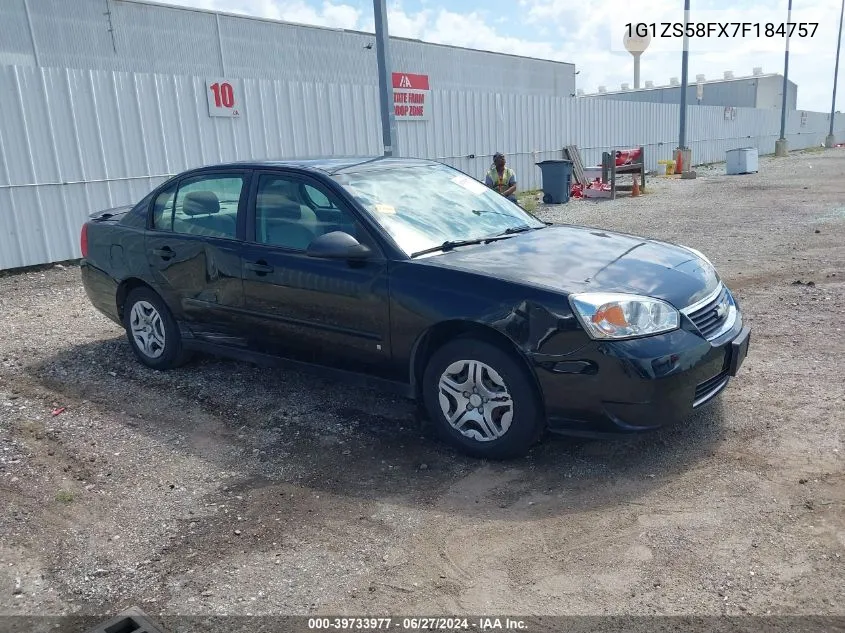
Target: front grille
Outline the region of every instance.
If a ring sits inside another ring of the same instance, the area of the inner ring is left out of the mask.
[[[724,369],[723,371],[698,385],[695,390],[694,403],[694,407],[709,399],[721,390],[729,376],[729,369]]]
[[[721,291],[710,301],[703,306],[687,314],[687,315],[703,336],[709,340],[724,324],[730,314],[731,302],[726,288],[722,286]],[[721,313],[718,311],[721,306]]]

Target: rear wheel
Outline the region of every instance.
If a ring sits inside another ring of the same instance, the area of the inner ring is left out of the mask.
[[[495,459],[505,459],[524,455],[539,438],[544,427],[541,407],[529,373],[515,357],[494,345],[474,338],[461,338],[448,343],[434,353],[428,364],[424,375],[423,394],[426,410],[438,435],[464,452],[473,456]]]
[[[135,355],[143,364],[155,369],[168,369],[184,364],[189,358],[189,354],[183,349],[179,329],[169,310],[160,297],[149,288],[141,287],[131,291],[126,300],[124,310],[124,325],[130,345]]]

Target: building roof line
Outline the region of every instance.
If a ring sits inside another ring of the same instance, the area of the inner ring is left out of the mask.
[[[135,4],[187,11],[210,15],[216,15],[272,24],[277,24],[335,32],[362,35],[375,38],[375,34],[360,30],[301,23],[236,13],[175,4],[153,0],[121,0],[125,4]],[[409,38],[390,35],[391,40],[411,42],[463,51],[477,52],[534,61],[541,61],[553,64],[576,67],[574,63],[545,58],[533,57],[522,55],[453,45],[427,41],[416,38]]]
[[[670,89],[678,89],[681,87],[680,83],[676,85],[669,84],[663,85],[658,85],[648,88],[643,87],[636,89],[632,88],[627,90],[610,90],[603,92],[594,92],[581,94],[580,97],[601,96],[616,94],[625,94],[649,92]],[[713,84],[723,84],[740,81],[755,80],[765,78],[778,78],[783,79],[783,75],[779,73],[766,73],[759,75],[754,75],[739,77],[706,80],[700,83],[704,85]],[[688,81],[687,88],[697,86],[698,82],[694,81]],[[787,80],[791,84],[797,86],[792,80]]]

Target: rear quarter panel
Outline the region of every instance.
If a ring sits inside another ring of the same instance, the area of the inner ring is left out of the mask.
[[[117,323],[121,323],[117,302],[117,293],[120,283],[130,278],[137,278],[151,284],[144,243],[145,237],[143,229],[124,225],[112,220],[88,222],[88,257],[82,259],[80,264],[83,285],[91,303],[100,311]]]

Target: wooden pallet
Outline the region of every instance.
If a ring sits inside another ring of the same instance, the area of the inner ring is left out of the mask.
[[[564,147],[564,154],[567,160],[570,160],[573,164],[573,173],[576,183],[586,186],[588,184],[585,177],[584,168],[580,153],[576,145],[570,145]]]

